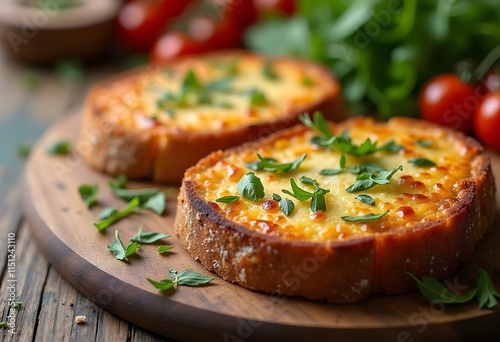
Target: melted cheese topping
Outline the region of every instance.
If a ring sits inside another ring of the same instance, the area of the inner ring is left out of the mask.
[[[255,123],[273,121],[286,114],[293,108],[302,108],[326,97],[331,90],[324,82],[318,82],[323,78],[317,68],[305,68],[291,61],[277,60],[268,65],[275,78],[266,76],[265,69],[268,61],[255,57],[241,57],[237,59],[190,59],[166,69],[154,69],[148,66],[140,78],[131,83],[121,80],[100,91],[95,101],[101,112],[112,117],[117,117],[122,125],[142,129],[147,129],[160,124],[173,131],[211,132],[223,129],[243,127]],[[182,84],[191,70],[202,87],[188,92],[184,100],[161,101],[170,94],[178,100],[182,93]],[[205,100],[201,97],[200,89],[214,81],[219,82],[227,81],[230,86],[226,89],[220,90],[209,89],[204,92]],[[256,105],[251,104],[251,94],[256,91],[260,92],[264,95],[266,102]]]
[[[447,137],[445,132],[437,130],[409,132],[403,129],[380,124],[376,126],[359,127],[349,132],[354,143],[360,144],[368,137],[373,141],[378,141],[378,147],[392,139],[405,148],[396,153],[380,151],[370,155],[361,157],[346,155],[346,168],[366,162],[374,162],[388,170],[403,165],[403,171],[398,171],[387,185],[379,185],[357,193],[348,193],[345,189],[356,181],[356,175],[345,171],[337,175],[323,176],[319,174],[320,170],[339,167],[341,153],[332,149],[323,149],[309,142],[315,134],[309,130],[304,135],[274,141],[271,146],[264,146],[256,150],[232,155],[197,174],[195,178],[200,186],[201,193],[209,201],[215,202],[217,198],[229,195],[242,196],[238,193],[237,185],[241,177],[247,172],[254,172],[264,185],[265,197],[256,202],[241,197],[235,204],[217,203],[228,218],[247,227],[267,234],[280,236],[284,238],[312,241],[341,240],[385,232],[392,229],[413,226],[417,223],[438,219],[448,214],[461,188],[461,180],[471,176],[471,161],[474,156],[474,149]],[[302,175],[315,179],[321,187],[331,191],[325,195],[327,211],[312,213],[309,207],[311,200],[301,201],[283,193],[282,189],[291,190],[289,178],[293,177],[300,188],[312,192],[315,187],[299,182]],[[244,165],[249,162],[257,161],[256,152],[265,157],[271,157],[283,163],[293,161],[303,153],[307,153],[307,157],[297,170],[289,173],[250,170]],[[278,202],[272,200],[273,192],[291,200],[296,204],[293,213],[288,217],[279,209]],[[377,220],[369,222],[347,222],[340,217],[382,213],[388,210],[388,214]],[[416,157],[428,158],[437,165],[432,167],[420,167],[412,165],[409,160]],[[361,202],[354,197],[360,194],[367,194],[375,199],[375,206]],[[423,147],[417,144],[420,139],[432,141],[431,147]]]

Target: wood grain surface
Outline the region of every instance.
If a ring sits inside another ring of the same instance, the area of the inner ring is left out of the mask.
[[[93,302],[65,280],[60,275],[41,254],[33,238],[23,214],[20,201],[22,192],[19,182],[26,162],[16,152],[19,145],[31,145],[55,121],[68,115],[75,106],[80,107],[90,87],[97,82],[124,69],[121,63],[101,63],[86,67],[85,74],[81,79],[68,81],[61,77],[52,66],[36,67],[19,63],[6,57],[0,47],[0,130],[0,270],[0,322],[6,321],[9,309],[8,304],[7,240],[9,232],[16,234],[16,271],[17,289],[16,294],[23,303],[17,312],[15,334],[8,333],[8,329],[0,329],[0,342],[19,341],[70,341],[74,342],[103,341],[143,342],[172,340],[153,333],[121,319]],[[87,325],[75,325],[74,318],[78,315],[87,315]]]
[[[212,285],[200,288],[179,287],[175,292],[164,294],[148,284],[146,278],[160,279],[167,278],[169,269],[188,269],[207,274],[206,270],[183,250],[177,240],[173,228],[176,200],[177,186],[171,186],[172,192],[168,198],[166,214],[161,217],[147,210],[129,217],[100,233],[92,226],[103,208],[111,206],[123,209],[126,203],[114,198],[106,183],[111,179],[88,168],[82,161],[81,155],[86,148],[77,144],[81,116],[75,115],[53,126],[36,145],[26,168],[23,199],[32,234],[42,252],[59,273],[76,288],[97,304],[128,321],[168,337],[181,340],[248,341],[253,340],[302,339],[326,340],[354,338],[384,339],[401,341],[420,340],[460,340],[473,337],[488,338],[494,336],[495,325],[500,317],[499,310],[479,310],[475,302],[458,305],[429,304],[418,292],[395,296],[375,295],[358,304],[335,305],[296,298],[286,298],[249,291],[216,277]],[[479,244],[471,261],[449,280],[451,286],[461,289],[474,285],[478,268],[483,266],[490,274],[498,288],[500,284],[500,212],[497,204],[497,217],[492,230]],[[136,232],[139,226],[145,226],[145,230],[172,234],[163,244],[175,244],[172,253],[158,254],[155,246],[142,245],[137,256],[126,262],[117,261],[105,246],[113,240],[115,228],[125,242]],[[79,197],[77,188],[84,184],[99,184],[98,205],[88,210]],[[45,153],[46,146],[58,139],[70,140],[76,151],[68,156],[50,156]],[[498,187],[500,176],[500,156],[491,153]],[[102,325],[106,317],[96,315],[89,325]],[[131,187],[144,188],[158,185],[147,183],[132,183]],[[45,318],[57,324],[52,312],[47,312]],[[500,203],[500,195],[497,191],[497,203]],[[54,296],[58,295],[55,283]]]

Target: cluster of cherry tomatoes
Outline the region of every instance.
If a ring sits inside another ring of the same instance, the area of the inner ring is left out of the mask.
[[[445,74],[439,75],[429,81],[421,90],[419,100],[419,109],[421,117],[429,121],[455,129],[467,134],[472,134],[488,147],[500,152],[500,73],[490,70],[482,79],[474,84],[465,83],[457,76],[453,74]]]
[[[160,63],[178,56],[206,52],[211,50],[240,47],[244,30],[264,16],[272,14],[287,16],[292,15],[295,10],[295,0],[131,0],[124,6],[119,15],[118,20],[119,34],[123,43],[131,52],[142,53],[149,52],[151,61]],[[180,19],[185,19],[183,30],[172,30],[171,28]],[[197,7],[202,10],[194,11],[194,15],[185,18],[185,12]]]

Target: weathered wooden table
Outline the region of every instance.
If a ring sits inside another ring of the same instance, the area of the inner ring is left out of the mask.
[[[0,249],[0,295],[0,322],[8,320],[8,292],[7,252],[8,238],[15,236],[15,267],[17,295],[22,304],[17,313],[15,329],[15,334],[9,333],[9,328],[0,329],[0,341],[165,341],[167,340],[122,320],[98,306],[76,290],[57,273],[38,251],[36,244],[30,237],[30,230],[22,212],[20,186],[24,163],[23,158],[19,156],[17,150],[19,146],[35,142],[45,129],[58,119],[72,112],[72,109],[81,105],[91,84],[120,70],[120,66],[110,66],[96,65],[87,69],[80,80],[67,80],[51,69],[34,69],[8,59],[0,48]],[[86,324],[80,325],[74,324],[75,317],[81,315],[86,316],[87,320]]]

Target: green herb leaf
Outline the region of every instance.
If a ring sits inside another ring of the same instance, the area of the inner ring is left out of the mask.
[[[393,153],[398,152],[404,149],[405,148],[401,145],[397,144],[392,140],[386,143],[379,148],[380,151],[392,152]]]
[[[374,206],[375,205],[375,201],[371,196],[364,194],[359,194],[361,195],[357,195],[356,198],[358,200],[361,202]]]
[[[279,77],[274,71],[271,63],[265,63],[262,70],[263,75],[268,79],[271,80],[275,81],[279,79]]]
[[[141,205],[145,203],[152,197],[158,194],[159,190],[155,188],[151,188],[131,190],[123,188],[127,183],[126,177],[122,176],[124,177],[119,178],[116,182],[110,181],[108,184],[111,190],[115,196],[125,201],[129,201],[134,198],[138,198]]]
[[[311,202],[310,206],[310,210],[313,214],[314,213],[320,210],[324,212],[326,212],[326,206],[325,195],[330,192],[330,190],[317,187],[314,191],[313,193]]]
[[[174,281],[168,279],[164,279],[159,281],[155,281],[149,278],[147,278],[147,279],[153,286],[159,290],[163,291],[168,290],[174,287],[175,284]]]
[[[286,216],[290,216],[293,212],[295,207],[294,203],[289,199],[285,198],[279,201],[279,206],[282,211]]]
[[[374,221],[379,219],[386,215],[389,211],[390,210],[385,211],[385,212],[378,214],[368,213],[370,214],[355,216],[343,216],[340,218],[348,222],[365,222]]]
[[[369,174],[383,171],[387,171],[385,168],[375,163],[371,162],[367,162],[351,167],[347,167],[346,170],[347,171],[354,174],[371,173]]]
[[[114,188],[110,186],[112,191],[115,196],[125,201],[129,201],[134,198],[138,198],[140,204],[144,204],[151,198],[159,193],[159,190],[155,188],[133,190],[118,188]]]
[[[306,157],[306,152],[292,162],[286,163],[278,163],[275,159],[271,158],[265,158],[258,154],[257,155],[259,162],[255,162],[247,163],[245,166],[253,170],[263,170],[272,172],[276,172],[280,171],[285,172],[291,172],[296,170],[304,160]]]
[[[302,85],[306,87],[311,87],[315,84],[314,80],[310,77],[306,75],[307,76],[302,77],[301,82]]]
[[[206,284],[213,280],[215,277],[206,276],[202,274],[192,271],[188,270],[184,270],[178,273],[173,270],[169,270],[169,273],[172,278],[174,278],[174,282],[180,285],[190,286],[194,287]]]
[[[418,145],[425,148],[429,148],[432,147],[433,143],[432,140],[417,140],[416,143]]]
[[[300,118],[301,122],[308,127],[318,132],[322,136],[313,138],[311,142],[325,148],[333,148],[344,154],[354,155],[358,157],[374,153],[378,151],[395,152],[400,151],[403,147],[394,143],[394,141],[389,141],[381,147],[377,147],[377,142],[372,142],[368,137],[364,142],[359,145],[355,145],[352,141],[347,131],[345,131],[339,136],[333,136],[329,129],[327,121],[322,117],[321,113],[316,112],[314,116],[314,122],[304,113]]]
[[[336,169],[324,169],[319,172],[320,176],[321,175],[329,176],[338,174],[342,172],[342,171],[345,167],[346,163],[346,158],[342,153],[339,163],[340,168]]]
[[[164,192],[158,192],[158,193],[150,197],[142,206],[144,208],[151,210],[159,215],[162,215],[165,210],[166,202],[166,197]]]
[[[419,288],[421,292],[425,298],[434,303],[464,303],[470,301],[477,294],[477,289],[474,289],[467,293],[466,295],[460,296],[455,295],[437,280],[431,277],[423,277],[421,282],[417,277],[410,273],[406,273],[416,281]]]
[[[59,140],[54,142],[46,148],[46,152],[49,154],[56,155],[66,155],[70,153],[71,151],[71,145],[68,141],[60,140]]]
[[[310,208],[311,212],[315,213],[319,210],[326,211],[325,195],[331,191],[327,189],[320,188],[318,183],[316,181],[306,177],[306,182],[311,182],[308,184],[312,184],[316,187],[312,193],[302,189],[299,187],[297,185],[293,178],[290,178],[290,182],[293,193],[285,189],[282,189],[282,192],[291,196],[295,198],[300,201],[305,201],[311,198]]]
[[[198,89],[201,87],[201,83],[199,81],[195,73],[191,68],[186,74],[182,84],[182,88],[185,89]]]
[[[241,195],[243,197],[252,201],[257,202],[260,198],[264,198],[265,194],[264,191],[264,187],[260,179],[252,172],[248,172],[241,178],[237,186],[237,189]]]
[[[356,179],[356,182],[350,186],[346,190],[347,192],[352,193],[366,190],[371,188],[377,185],[382,185],[391,183],[389,181],[392,177],[397,171],[402,171],[403,169],[402,164],[394,169],[371,174],[365,173],[360,174]]]
[[[32,144],[30,143],[22,143],[18,145],[16,149],[17,155],[22,158],[26,158],[28,157],[30,153],[32,148]]]
[[[172,245],[160,245],[159,247],[158,245],[157,252],[160,253],[165,253],[169,251],[175,247]]]
[[[3,322],[0,322],[0,328],[4,328],[8,326],[6,325],[9,324],[5,321],[1,321]]]
[[[316,111],[313,115],[313,121],[306,112],[299,116],[300,121],[306,126],[316,131],[320,134],[323,139],[329,139],[333,137],[332,133],[331,133],[328,121],[324,119],[324,118],[320,112]]]
[[[216,198],[216,202],[225,203],[229,204],[230,203],[236,203],[239,199],[241,197],[237,196],[233,196],[229,195],[228,196],[224,196],[217,199]]]
[[[500,298],[500,293],[497,292],[488,273],[484,269],[480,268],[479,271],[477,283],[477,297],[479,304],[479,308],[483,308],[485,306],[491,309],[497,305],[497,298]]]
[[[282,189],[282,192],[289,195],[294,197],[295,198],[300,201],[305,201],[313,197],[313,193],[302,189],[298,186],[293,178],[290,178],[290,182],[291,186],[293,192],[288,191],[290,190]]]
[[[99,216],[99,220],[101,221],[106,219],[108,218],[117,212],[119,211],[116,208],[110,207],[102,210]]]
[[[94,203],[95,205],[98,191],[98,186],[99,185],[96,184],[92,185],[81,185],[78,189],[80,196],[84,202],[87,208],[90,208]]]
[[[402,171],[404,166],[400,165],[399,166],[391,170],[382,171],[376,175],[374,174],[371,175],[370,178],[372,180],[376,183],[382,185],[391,183],[389,181],[392,177],[397,171]]]
[[[19,297],[16,297],[16,299],[13,305],[12,306],[15,310],[19,310],[24,303],[22,301],[21,302]]]
[[[281,210],[286,216],[290,216],[293,212],[295,207],[293,202],[289,199],[283,198],[277,194],[273,193],[272,198],[273,200],[277,201]]]
[[[137,242],[133,242],[130,244],[125,248],[125,247],[119,237],[119,235],[118,230],[115,230],[115,239],[111,244],[106,247],[112,252],[116,259],[120,260],[124,260],[127,261],[129,256],[130,256],[136,252],[139,248],[141,244]]]
[[[319,174],[322,175],[327,176],[336,175],[342,172],[342,169],[338,168],[339,169],[324,169],[320,170]]]
[[[417,158],[413,158],[408,161],[411,164],[418,167],[431,167],[436,165],[435,163],[430,160],[429,159],[416,157]]]
[[[278,202],[281,201],[282,197],[279,195],[275,193],[274,194],[273,192],[272,197],[273,200]]]
[[[143,231],[143,227],[141,226],[138,231],[134,236],[130,238],[130,241],[142,243],[140,244],[151,244],[158,241],[159,240],[167,238],[171,237],[170,236],[170,235],[162,233],[156,232],[145,232]]]
[[[264,93],[261,91],[257,89],[254,89],[250,91],[250,106],[252,107],[256,107],[265,105],[269,102],[268,101]]]
[[[210,82],[204,83],[203,87],[206,91],[215,92],[225,92],[229,91],[231,87],[234,80],[234,77],[227,77],[225,78],[217,79]]]
[[[319,187],[318,182],[315,180],[309,177],[303,175],[299,180],[303,183],[305,184],[312,185],[316,187]]]
[[[94,223],[94,226],[100,231],[102,231],[109,227],[109,226],[125,217],[129,216],[130,214],[134,213],[139,206],[139,198],[134,198],[127,204],[126,208],[121,211],[118,210],[111,212],[109,217],[97,223]]]
[[[346,159],[345,155],[342,154],[339,162],[339,165],[341,169],[344,169],[346,164]]]

